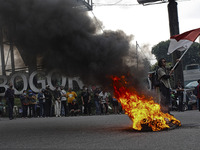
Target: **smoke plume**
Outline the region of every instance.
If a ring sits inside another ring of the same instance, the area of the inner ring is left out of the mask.
[[[135,51],[130,44],[132,37],[127,35],[122,31],[105,31],[101,34],[97,34],[99,30],[98,26],[95,21],[88,16],[86,11],[81,10],[78,5],[77,0],[0,0],[0,26],[6,29],[7,40],[12,40],[25,55],[27,65],[30,65],[32,58],[40,56],[42,59],[41,64],[46,70],[54,69],[58,69],[63,72],[67,76],[79,76],[84,83],[89,84],[100,84],[102,85],[109,82],[107,78],[111,75],[121,75],[133,72],[138,74],[134,76],[134,82],[138,82],[138,80],[146,75],[143,70],[143,66],[139,66],[139,70],[136,66],[135,58],[129,56],[131,50]],[[140,65],[144,62],[140,59]]]

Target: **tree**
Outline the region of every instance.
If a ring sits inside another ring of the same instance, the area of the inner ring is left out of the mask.
[[[191,46],[188,51],[184,56],[182,60],[183,67],[184,69],[186,65],[191,64],[200,64],[200,44],[195,42],[191,45]],[[169,45],[170,41],[171,40],[166,40],[168,41],[163,41],[154,46],[153,47],[151,52],[155,55],[156,59],[159,60],[160,58],[164,58],[168,61],[166,62],[172,62],[172,57],[171,55],[167,55]]]
[[[172,60],[171,55],[167,55],[168,48],[169,46],[169,42],[171,41],[168,40],[166,41],[162,41],[156,45],[154,46],[153,47],[151,52],[153,53],[151,54],[154,54],[157,60],[162,59],[160,58],[165,58],[167,62],[171,62]]]
[[[184,69],[186,65],[191,64],[200,64],[200,44],[195,42],[194,42],[189,49],[183,58],[182,64],[183,62],[183,64]]]

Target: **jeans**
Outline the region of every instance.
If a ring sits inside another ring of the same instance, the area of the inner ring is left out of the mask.
[[[40,111],[40,117],[44,117],[45,115],[45,106],[43,101],[39,101]]]
[[[96,110],[96,114],[99,115],[101,114],[100,103],[99,101],[93,101],[95,102]]]
[[[64,113],[65,114],[61,113],[62,116],[64,116],[62,115],[67,116],[67,110],[68,112],[67,108],[66,101],[61,101],[61,110],[64,109]]]

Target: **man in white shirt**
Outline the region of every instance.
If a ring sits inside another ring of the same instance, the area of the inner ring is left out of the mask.
[[[67,102],[66,104],[67,100],[66,95],[66,90],[65,92],[64,87],[61,87],[61,115],[63,116],[67,116],[67,109],[68,111],[67,106]],[[64,115],[63,113],[62,109],[63,110],[64,108]]]

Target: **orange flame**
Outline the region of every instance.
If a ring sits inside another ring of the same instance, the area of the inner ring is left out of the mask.
[[[168,128],[170,128],[169,123],[173,123],[172,124],[177,126],[181,126],[181,122],[172,116],[170,114],[161,112],[161,108],[159,104],[155,103],[152,98],[147,99],[146,100],[144,96],[140,97],[134,89],[127,88],[126,85],[129,83],[126,81],[124,76],[120,77],[122,78],[116,77],[112,77],[113,81],[113,85],[115,94],[115,96],[121,104],[123,109],[125,110],[125,114],[127,114],[133,122],[132,128],[136,130],[142,130],[142,126],[144,125],[149,127],[154,131],[159,131]]]

